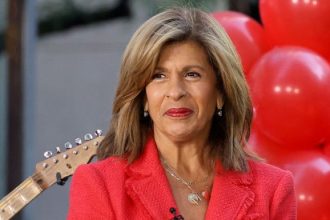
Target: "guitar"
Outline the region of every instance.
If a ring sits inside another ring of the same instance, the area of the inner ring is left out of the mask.
[[[79,165],[89,163],[96,154],[96,150],[100,143],[104,138],[101,134],[101,130],[95,131],[96,137],[94,137],[90,134],[86,134],[84,138],[86,142],[82,143],[82,139],[78,138],[75,141],[78,146],[74,147],[68,142],[65,145],[66,151],[62,152],[61,151],[60,147],[56,147],[56,154],[53,156],[51,151],[46,151],[44,155],[47,159],[36,164],[36,170],[34,174],[29,177],[0,201],[0,220],[5,220],[10,219],[46,189],[56,183],[62,186],[70,175],[71,176]]]

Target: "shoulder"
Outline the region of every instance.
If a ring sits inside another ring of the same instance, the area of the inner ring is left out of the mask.
[[[114,171],[114,169],[117,170],[121,171],[122,170],[127,166],[127,160],[124,159],[120,157],[108,157],[106,159],[85,165],[83,166],[90,166],[91,169],[97,170],[103,172]]]
[[[250,169],[250,173],[253,177],[253,181],[252,188],[255,194],[255,204],[256,208],[260,210],[265,207],[265,203],[268,210],[269,208],[269,219],[296,219],[296,210],[297,210],[293,177],[292,172],[261,162],[249,161]]]
[[[109,158],[104,160],[79,166],[74,173],[73,176],[70,188],[70,197],[68,219],[91,219],[91,215],[95,219],[113,219],[112,202],[109,193],[111,189],[122,189],[121,185],[123,181],[125,161],[117,158]],[[99,204],[96,207],[95,204]]]
[[[294,190],[294,185],[292,173],[288,170],[284,170],[278,167],[262,162],[253,161],[249,161],[250,174],[253,176],[253,184],[256,191],[267,192],[271,195],[281,192],[285,193]]]
[[[76,198],[87,198],[91,200],[100,201],[108,201],[109,203],[108,193],[113,190],[122,190],[124,184],[125,178],[125,170],[126,164],[125,160],[119,158],[111,157],[104,160],[95,162],[88,164],[80,165],[76,170],[73,175],[71,184],[70,189],[70,196],[72,201]]]
[[[80,165],[74,173],[73,176],[73,180],[77,179],[81,180],[82,179],[86,179],[86,181],[91,180],[95,182],[107,182],[115,177],[118,180],[120,180],[120,177],[124,177],[125,169],[127,165],[127,161],[121,158],[117,157],[109,157],[109,158],[99,161],[93,162],[89,164]]]
[[[249,160],[249,165],[250,171],[254,178],[260,180],[274,181],[278,180],[278,181],[282,179],[283,178],[292,178],[292,175],[290,171],[281,169],[281,168],[262,162]]]

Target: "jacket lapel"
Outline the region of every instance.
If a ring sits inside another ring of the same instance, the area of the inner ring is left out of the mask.
[[[223,171],[219,161],[216,165],[216,174],[214,178],[213,186],[208,208],[206,214],[206,219],[240,219],[247,214],[248,210],[251,206],[253,204],[255,195],[251,188],[250,188],[253,180],[253,176],[251,171],[244,173],[228,171]]]
[[[163,169],[159,160],[157,148],[153,138],[149,138],[145,146],[144,152],[141,157],[126,168],[126,173],[128,177],[125,183],[125,187],[128,194],[137,206],[145,211],[145,215],[155,219],[173,219],[174,216],[168,211],[173,207],[178,211],[171,189]],[[255,195],[251,188],[253,177],[252,170],[246,173],[227,171],[222,170],[221,162],[217,161],[216,166],[216,174],[214,178],[211,196],[205,219],[242,219],[248,212],[248,210],[254,202]]]
[[[126,172],[128,177],[125,183],[126,190],[129,195],[135,203],[143,208],[146,212],[145,214],[155,219],[169,219],[173,218],[173,214],[170,213],[170,208],[173,207],[177,209],[168,181],[159,160],[157,148],[153,138],[149,138],[146,144],[143,155],[136,161],[127,167]]]

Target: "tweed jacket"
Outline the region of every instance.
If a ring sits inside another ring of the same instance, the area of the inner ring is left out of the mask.
[[[154,141],[151,137],[147,142],[142,156],[137,160],[129,165],[125,159],[115,157],[111,157],[102,161],[80,166],[73,175],[70,191],[70,196],[68,220],[94,220],[117,219],[173,219],[174,215],[169,210],[172,206],[179,212],[168,181],[159,159],[157,147]],[[213,220],[265,219],[280,220],[296,220],[296,205],[293,180],[291,173],[261,162],[249,161],[249,172],[223,171],[220,161],[216,163],[216,170],[209,204],[204,219]]]

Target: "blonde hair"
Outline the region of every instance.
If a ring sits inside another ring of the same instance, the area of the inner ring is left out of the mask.
[[[113,113],[109,131],[97,152],[99,159],[104,159],[110,156],[121,156],[127,158],[129,162],[136,160],[142,153],[146,138],[152,127],[152,121],[143,117],[143,104],[145,100],[145,87],[151,79],[152,74],[156,67],[159,55],[163,47],[173,42],[192,40],[204,47],[218,80],[218,88],[223,97],[224,103],[222,117],[214,116],[209,140],[211,145],[210,155],[217,155],[215,159],[220,159],[224,168],[230,170],[246,171],[248,169],[247,160],[249,156],[244,149],[250,134],[250,128],[252,117],[252,107],[248,89],[239,58],[231,41],[221,26],[207,13],[197,9],[179,7],[166,10],[150,18],[133,35],[124,53],[121,66],[119,83],[113,105]]]

